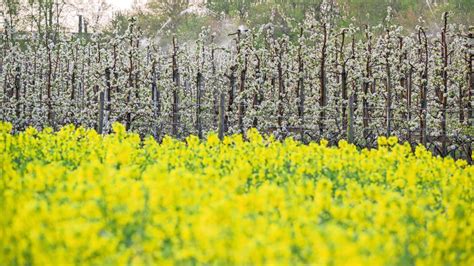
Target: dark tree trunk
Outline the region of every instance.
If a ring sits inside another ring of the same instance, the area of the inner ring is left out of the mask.
[[[179,96],[178,92],[180,84],[180,77],[179,73],[177,57],[178,55],[178,49],[176,37],[173,37],[173,45],[172,68],[172,75],[174,86],[172,99],[173,97],[172,110],[172,134],[174,137],[178,137],[178,133],[179,113]]]
[[[420,74],[421,77],[420,92],[420,141],[425,147],[427,144],[427,103],[428,69],[428,42],[425,31],[421,27],[418,32],[418,38],[420,49],[418,52],[419,54],[419,60],[424,66]]]
[[[364,95],[362,104],[363,106],[363,136],[367,143],[370,131],[369,130],[370,115],[368,98],[369,96],[369,89],[371,82],[372,76],[371,63],[371,56],[372,52],[371,41],[372,36],[370,35],[368,26],[366,26],[366,56],[365,75],[363,85],[363,93]]]
[[[325,22],[323,25],[323,40],[321,53],[319,78],[320,84],[320,93],[319,104],[320,108],[319,127],[319,135],[321,139],[324,133],[324,129],[326,117],[326,113],[325,111],[327,99],[326,80],[326,71],[325,67],[326,63],[326,56],[328,33],[327,25]]]
[[[447,37],[447,20],[448,14],[446,11],[443,16],[444,21],[444,25],[442,30],[441,37],[443,68],[441,72],[442,73],[443,87],[443,92],[441,96],[442,105],[441,116],[441,128],[442,134],[441,138],[442,146],[441,151],[442,149],[442,155],[445,156],[448,154],[447,148],[447,109],[448,87],[448,77],[447,68],[449,63],[449,59]]]

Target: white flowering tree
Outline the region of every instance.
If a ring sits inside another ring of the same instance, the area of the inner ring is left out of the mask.
[[[258,28],[248,29],[241,27],[229,35],[230,41],[223,44],[216,43],[215,34],[205,27],[195,42],[182,43],[175,35],[168,36],[173,42],[167,47],[143,37],[133,18],[126,33],[69,35],[61,34],[27,36],[19,41],[13,27],[5,27],[0,40],[0,79],[1,119],[12,122],[16,131],[28,126],[57,128],[68,123],[95,128],[102,133],[110,132],[112,123],[117,121],[125,124],[127,129],[160,139],[166,134],[181,138],[192,133],[202,137],[209,131],[220,131],[221,135],[233,133],[244,133],[251,127],[282,137],[292,136],[304,142],[324,138],[335,144],[339,139],[346,139],[361,146],[372,147],[378,135],[396,135],[402,140],[426,145],[437,154],[470,157],[472,150],[473,102],[472,48],[469,44],[469,33],[464,26],[449,24],[449,14],[443,15],[441,32],[427,32],[422,22],[411,34],[391,22],[390,15],[378,26],[357,27],[352,25],[342,28],[336,27],[337,11],[334,5],[322,3],[323,17],[309,14],[302,24],[284,17]],[[276,30],[282,22],[291,29],[287,35]]]

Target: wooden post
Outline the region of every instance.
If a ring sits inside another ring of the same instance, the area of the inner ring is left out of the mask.
[[[82,34],[83,30],[83,17],[84,16],[80,15],[78,17],[78,33],[81,34]]]
[[[88,24],[86,20],[84,20],[83,24],[84,22],[84,32],[87,36],[88,30]]]

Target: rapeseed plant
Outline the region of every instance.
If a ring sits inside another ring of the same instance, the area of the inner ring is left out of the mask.
[[[11,134],[12,124],[0,123],[0,209],[0,261],[6,265],[38,265],[53,264],[100,265],[209,264],[290,264],[375,265],[410,264],[425,265],[474,265],[473,229],[474,168],[462,160],[434,157],[421,145],[413,152],[408,144],[398,144],[397,138],[379,138],[377,149],[360,149],[342,140],[337,147],[330,147],[326,141],[304,145],[292,139],[278,141],[250,129],[245,138],[240,135],[227,136],[222,142],[212,132],[204,140],[191,136],[182,141],[167,137],[159,144],[152,137],[141,140],[138,135],[126,132],[121,124],[113,124],[114,134],[100,135],[93,130],[66,126],[57,132],[47,129],[41,131],[31,128],[17,134]]]

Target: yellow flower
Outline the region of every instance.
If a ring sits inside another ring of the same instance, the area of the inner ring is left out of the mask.
[[[384,146],[388,144],[388,142],[387,138],[383,136],[380,136],[377,138],[377,142],[379,146]]]
[[[215,133],[210,133],[207,138],[207,144],[211,146],[215,146],[219,144],[220,142],[217,134]]]
[[[388,145],[393,146],[398,143],[398,138],[396,136],[393,136],[389,137],[387,141]]]
[[[320,141],[320,145],[323,147],[327,147],[328,143],[328,140],[324,139],[321,139]]]
[[[92,130],[67,126],[56,133],[49,129],[38,132],[31,128],[13,136],[10,123],[0,122],[0,209],[0,248],[0,260],[4,264],[24,264],[39,265],[51,263],[60,265],[81,264],[87,265],[128,264],[144,265],[205,264],[264,264],[287,265],[301,264],[374,265],[416,263],[431,265],[470,265],[474,258],[472,251],[472,199],[474,195],[474,168],[465,161],[435,157],[423,146],[417,147],[413,155],[408,144],[401,144],[393,137],[378,139],[379,149],[360,149],[342,140],[337,147],[328,148],[326,140],[305,145],[290,138],[280,141],[270,136],[263,136],[254,129],[247,131],[248,142],[240,135],[226,136],[222,144],[216,134],[209,134],[204,141],[190,135],[183,141],[166,136],[160,144],[151,137],[141,140],[137,134],[128,133],[122,124],[113,124],[115,134],[101,135]]]
[[[199,146],[199,138],[197,136],[191,135],[187,137],[186,140],[187,143],[190,148],[195,148],[198,144]]]
[[[263,140],[263,138],[260,134],[257,129],[253,128],[252,128],[248,130],[246,135],[250,142],[254,144],[261,144]]]

